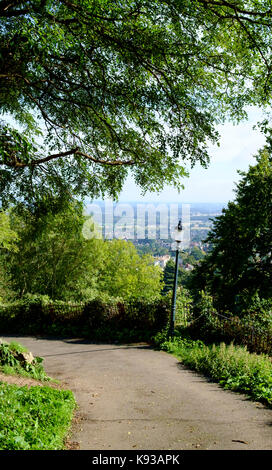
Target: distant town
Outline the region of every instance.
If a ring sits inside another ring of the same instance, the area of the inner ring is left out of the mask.
[[[152,254],[155,260],[154,263],[164,269],[167,263],[174,255],[174,251],[175,247],[171,232],[177,223],[179,219],[182,220],[185,236],[183,249],[188,253],[195,252],[193,253],[202,252],[204,255],[209,249],[209,244],[205,242],[208,233],[212,225],[213,219],[221,214],[225,204],[221,203],[177,203],[171,202],[167,203],[143,202],[123,202],[117,203],[100,201],[92,202],[88,201],[86,204],[86,214],[91,215],[97,226],[101,236],[108,239],[119,238],[130,240],[137,248],[140,253],[145,254]],[[193,264],[187,263],[182,268],[188,271],[193,270]]]

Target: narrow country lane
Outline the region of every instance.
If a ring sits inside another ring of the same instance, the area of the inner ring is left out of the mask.
[[[50,376],[60,380],[63,386],[73,391],[79,406],[79,422],[75,427],[71,440],[78,442],[81,450],[139,450],[192,450],[196,449],[223,450],[272,450],[272,411],[260,404],[250,401],[243,395],[226,391],[197,374],[184,368],[174,357],[164,352],[155,351],[145,344],[125,345],[94,344],[74,339],[59,340],[24,337],[1,337],[7,341],[15,340],[25,346],[35,355],[43,356],[45,370]]]

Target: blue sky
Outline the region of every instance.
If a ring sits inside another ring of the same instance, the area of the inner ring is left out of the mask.
[[[261,118],[262,114],[258,109],[251,109],[248,114],[248,120],[237,125],[226,123],[217,128],[221,136],[220,143],[220,147],[214,146],[210,146],[211,161],[208,169],[204,169],[197,165],[190,172],[190,177],[184,179],[185,188],[180,194],[175,190],[168,186],[158,195],[154,193],[147,193],[142,197],[140,190],[135,184],[132,178],[128,178],[119,199],[120,202],[127,201],[136,201],[171,202],[187,203],[194,202],[218,202],[226,203],[234,198],[235,182],[239,181],[240,177],[237,173],[237,170],[247,171],[248,166],[256,163],[254,156],[260,148],[264,145],[265,141],[264,135],[259,131],[252,128]]]

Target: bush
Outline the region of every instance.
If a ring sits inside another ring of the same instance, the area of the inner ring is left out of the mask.
[[[220,326],[220,323],[217,312],[213,304],[213,298],[208,292],[202,291],[198,293],[197,301],[196,299],[193,310],[192,320],[189,326],[190,332],[192,336],[209,341],[216,341],[222,339],[222,334]]]
[[[188,366],[192,369],[209,377],[214,381],[219,383],[224,388],[245,393],[255,400],[261,401],[272,406],[272,364],[270,356],[249,353],[245,347],[230,345],[223,343],[219,345],[206,345],[203,341],[199,340],[195,341],[187,337],[175,337],[171,340],[166,340],[164,335],[157,335],[154,340],[157,345],[161,349],[173,354],[181,360],[183,364]]]
[[[190,294],[189,290],[183,287],[178,287],[176,294],[176,303],[175,320],[175,324],[183,326],[187,326],[192,318],[192,308],[193,300]],[[169,311],[170,311],[172,302],[172,296],[173,294],[171,290],[163,297],[168,304]]]
[[[272,331],[272,299],[264,299],[260,298],[258,294],[256,294],[247,305],[244,306],[239,316],[244,324],[249,324],[257,330],[263,331],[264,329]]]
[[[44,317],[46,309],[46,306],[50,300],[47,296],[32,295],[28,294],[18,300],[16,300],[7,304],[0,304],[0,332],[5,333],[35,334],[40,330],[40,325],[42,325],[44,321]]]
[[[0,305],[0,332],[8,334],[42,334],[60,336],[75,336],[86,337],[95,339],[104,329],[105,333],[111,333],[109,338],[112,338],[112,331],[134,331],[134,338],[138,335],[140,340],[143,332],[150,331],[150,334],[154,334],[165,326],[169,317],[169,310],[167,302],[160,300],[149,302],[142,300],[133,300],[125,302],[121,302],[117,300],[107,300],[95,299],[89,302],[78,304],[74,304],[66,302],[48,302],[48,299],[37,297],[34,299],[25,299],[6,305]],[[107,340],[106,336],[103,340]]]
[[[39,357],[32,358],[31,362],[27,360],[29,353],[26,348],[15,342],[8,343],[0,341],[0,368],[4,373],[11,374],[17,374],[34,378],[38,380],[51,380],[46,374],[43,368],[42,363],[43,359]]]
[[[118,302],[118,301],[106,303],[99,300],[95,300],[85,305],[84,314],[90,327],[90,333],[94,338],[103,340],[104,339],[121,341],[122,340],[128,341],[147,340],[156,332],[162,329],[167,323],[169,316],[168,303],[160,300],[151,302],[137,300],[133,300],[125,302]]]

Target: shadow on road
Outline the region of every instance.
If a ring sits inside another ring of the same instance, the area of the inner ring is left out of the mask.
[[[217,382],[216,382],[210,377],[194,370],[189,367],[190,366],[185,365],[181,362],[179,362],[176,367],[182,371],[186,371],[193,375],[196,380],[193,381],[201,383],[205,382],[208,384],[212,384],[218,388],[213,387],[211,390],[214,393],[218,392],[219,394],[223,391],[226,393],[233,394],[231,395],[236,396],[237,400],[248,402],[255,402],[260,411],[264,408],[267,409],[271,409],[271,406],[266,403],[264,403],[260,400],[261,401],[256,401],[244,392],[240,392],[236,390],[224,389],[224,387]],[[265,423],[269,426],[272,426],[272,422]]]
[[[153,349],[149,344],[142,343],[120,344],[111,344],[105,345],[105,343],[91,342],[87,340],[81,339],[70,339],[57,338],[67,344],[90,345],[105,346],[104,348],[92,349],[77,351],[73,351],[61,353],[49,354],[43,354],[43,357],[47,357],[64,356],[68,355],[92,353],[98,352],[109,351],[121,350],[132,349]],[[47,339],[52,340],[52,338],[42,338]]]

